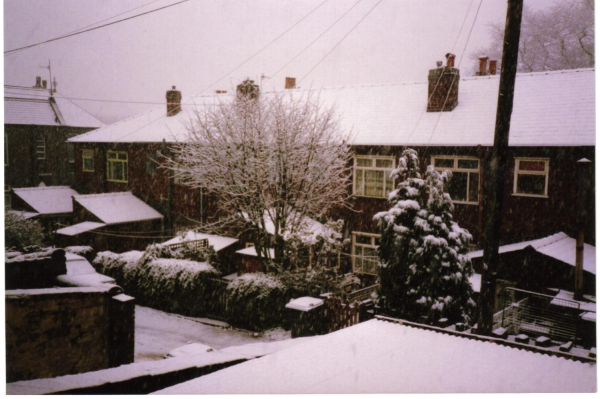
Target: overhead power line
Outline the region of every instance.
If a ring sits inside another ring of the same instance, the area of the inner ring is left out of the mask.
[[[136,18],[153,13],[159,11],[184,3],[188,2],[190,0],[184,0],[165,6],[142,13],[138,14],[122,19],[105,24],[95,27],[60,36],[40,42],[25,46],[5,51],[4,54],[7,55],[17,51],[27,49],[48,43],[64,39],[70,37],[85,33],[113,25]]]
[[[191,98],[198,96],[214,86],[257,56],[290,31],[325,4],[331,0],[325,0],[318,5],[289,28],[275,38],[237,66],[219,78],[199,92],[193,95]],[[150,125],[167,116],[165,114],[151,121],[145,125],[119,138],[121,139],[135,133],[140,130],[145,128]],[[186,103],[183,101],[182,105]]]
[[[272,75],[269,79],[270,80],[272,79],[291,63],[295,60],[316,42],[323,36],[332,28],[339,22],[353,9],[363,0],[358,0],[339,18],[325,30],[315,39],[307,46],[303,49],[295,56]]]
[[[348,32],[329,52],[310,69],[299,81],[299,84],[304,79],[319,65],[349,36],[370,14],[383,0],[379,0],[353,27]]]

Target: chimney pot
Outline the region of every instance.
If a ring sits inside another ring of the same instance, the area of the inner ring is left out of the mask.
[[[455,55],[450,53],[448,53],[446,54],[447,62],[447,67],[452,68],[454,68]]]
[[[497,71],[497,60],[490,60],[489,63],[489,74],[492,75],[496,75]]]
[[[285,89],[292,89],[296,87],[296,78],[292,77],[286,77],[285,80]]]
[[[489,58],[490,57],[484,56],[482,56],[478,58],[479,60],[479,72],[476,74],[479,76],[483,76],[487,75],[487,62]]]
[[[176,90],[176,86],[172,86],[172,90],[166,91],[167,111],[167,116],[173,116],[177,114],[181,111],[181,92],[178,90]]]
[[[442,67],[443,63],[442,61],[437,61],[436,64],[437,68],[438,68]]]
[[[41,88],[42,86],[42,80],[40,76],[37,76],[36,79],[36,85],[33,87]]]

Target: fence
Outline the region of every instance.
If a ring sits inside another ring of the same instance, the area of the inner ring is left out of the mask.
[[[370,298],[373,293],[379,289],[379,283],[371,286],[354,291],[346,295],[346,302],[350,303],[355,302],[359,302]]]
[[[500,325],[508,329],[511,334],[523,333],[538,336],[546,336],[554,340],[565,342],[575,340],[577,335],[580,311],[578,302],[557,298],[550,296],[513,288],[506,288],[504,298],[505,305],[510,301],[509,306],[503,306],[504,310],[495,314],[495,327],[501,318]]]
[[[352,304],[348,303],[343,303],[340,298],[330,297],[325,301],[325,333],[328,333],[342,329],[359,323],[360,313],[360,304],[356,303]]]
[[[184,246],[195,250],[206,248],[210,245],[209,244],[208,239],[201,239],[199,240],[185,241],[183,242],[166,245],[166,247],[168,247],[172,249],[176,249],[184,247]]]
[[[228,282],[220,279],[210,278],[208,280],[214,291],[212,297],[212,303],[209,309],[207,316],[217,319],[222,320],[226,318],[228,307],[228,299],[227,290]]]

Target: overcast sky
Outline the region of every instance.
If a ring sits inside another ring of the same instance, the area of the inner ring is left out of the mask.
[[[186,96],[212,93],[215,89],[230,90],[247,76],[259,83],[261,74],[272,78],[263,80],[263,90],[283,89],[285,76],[304,78],[298,86],[316,88],[325,86],[362,85],[426,80],[428,70],[452,50],[460,61],[472,25],[473,29],[461,68],[464,75],[474,62],[467,57],[476,49],[488,43],[487,25],[491,22],[504,22],[506,14],[506,0],[484,0],[474,25],[475,16],[480,0],[384,0],[376,6],[380,0],[329,0],[290,31],[233,73],[229,72],[269,43],[325,0],[191,0],[184,3],[122,23],[11,54],[4,58],[4,84],[33,86],[37,75],[48,80],[48,69],[41,68],[51,60],[53,74],[58,82],[58,91],[65,97],[163,103],[167,89],[174,85]],[[102,23],[106,23],[175,3],[181,0],[4,0],[4,51],[53,38],[139,7]],[[77,100],[77,104],[108,124],[156,106],[149,104],[125,104]],[[274,74],[321,34],[353,6],[346,16],[294,61],[274,77]],[[323,62],[307,74],[372,8],[370,13]],[[525,0],[525,4],[537,9],[551,4],[551,0]]]

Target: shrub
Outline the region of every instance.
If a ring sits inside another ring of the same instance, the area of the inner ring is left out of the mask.
[[[5,212],[5,248],[8,250],[24,251],[26,247],[34,246],[38,247],[42,245],[44,238],[42,227],[38,221],[27,219],[17,213],[9,212]]]

